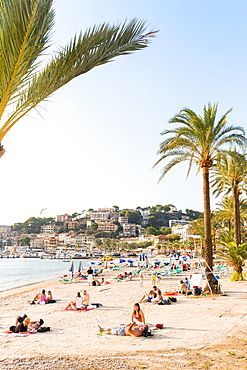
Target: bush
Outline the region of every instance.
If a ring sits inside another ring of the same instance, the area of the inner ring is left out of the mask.
[[[232,273],[231,279],[229,280],[234,281],[243,281],[244,279],[242,273],[237,273],[239,272],[235,271]]]

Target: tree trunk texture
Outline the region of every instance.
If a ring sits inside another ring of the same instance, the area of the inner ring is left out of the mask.
[[[234,212],[234,240],[237,247],[240,243],[241,245],[241,239],[240,220],[240,214],[239,199],[239,195],[238,186],[234,186],[233,191]]]
[[[0,158],[4,155],[5,151],[4,146],[3,148],[3,144],[2,146],[0,142]]]
[[[213,261],[212,254],[213,256],[212,245],[211,224],[211,220],[210,197],[209,174],[209,169],[208,167],[204,167],[202,168],[203,172],[203,190],[204,212],[204,245],[205,261],[206,265],[205,267],[207,279],[211,289],[214,294],[215,292],[215,285],[213,282],[214,275],[212,271],[213,271]],[[205,290],[209,290],[210,289],[206,286]]]

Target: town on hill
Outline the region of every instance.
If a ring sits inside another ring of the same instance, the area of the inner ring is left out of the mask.
[[[190,222],[197,219],[203,215],[199,212],[188,209],[184,213],[173,205],[169,204],[164,206],[160,205],[150,207],[131,209],[124,209],[120,210],[118,206],[114,206],[110,208],[100,208],[96,210],[92,209],[78,213],[58,215],[54,218],[52,217],[38,218],[32,217],[21,223],[16,223],[12,226],[0,225],[0,247],[2,252],[9,253],[15,253],[23,247],[28,247],[29,250],[37,254],[44,249],[64,247],[92,251],[94,247],[98,247],[102,246],[106,249],[119,249],[119,247],[124,247],[128,249],[132,249],[138,247],[146,247],[164,242],[177,240],[184,236],[190,227]]]

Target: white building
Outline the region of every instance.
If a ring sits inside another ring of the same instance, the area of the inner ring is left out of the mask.
[[[169,222],[169,227],[173,227],[175,225],[185,225],[190,224],[190,222],[186,220],[182,219],[170,219]]]
[[[185,241],[189,240],[190,236],[191,236],[189,232],[191,225],[187,223],[188,224],[183,225],[179,224],[174,225],[171,229],[172,229],[172,234],[176,234],[180,235],[181,239]]]

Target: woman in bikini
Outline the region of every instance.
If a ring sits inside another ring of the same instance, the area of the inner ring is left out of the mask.
[[[136,323],[141,326],[145,326],[145,319],[144,314],[140,307],[139,303],[135,303],[133,309],[132,314],[131,321]]]

